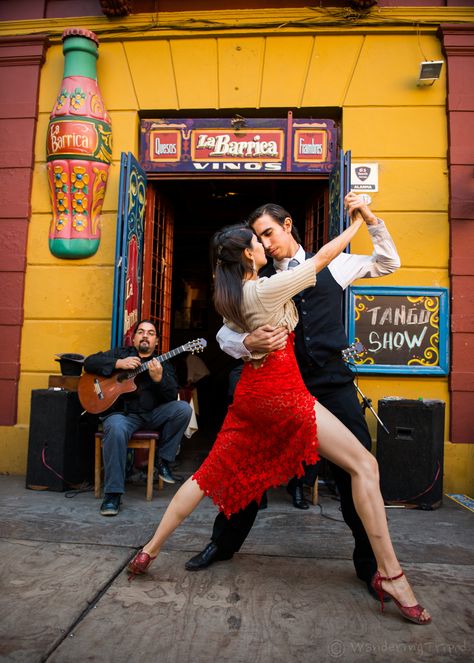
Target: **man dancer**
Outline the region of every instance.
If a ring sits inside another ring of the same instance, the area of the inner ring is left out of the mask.
[[[371,448],[370,434],[358,400],[352,372],[342,359],[341,352],[348,344],[343,322],[343,291],[356,279],[382,276],[394,272],[401,264],[394,244],[382,220],[377,218],[359,196],[351,192],[346,196],[345,204],[355,204],[366,222],[374,248],[373,255],[341,254],[318,274],[316,285],[293,297],[299,313],[299,322],[295,330],[295,353],[303,378],[308,389],[316,398],[348,427],[366,448]],[[278,205],[267,204],[254,211],[247,220],[264,246],[269,262],[259,275],[271,277],[275,273],[295,266],[311,256],[301,247],[299,237],[289,213]],[[229,559],[240,549],[252,526],[258,511],[257,503],[253,502],[228,520],[221,512],[216,518],[210,544],[186,563],[186,570],[200,570],[217,561]],[[373,594],[370,582],[376,570],[376,561],[366,533],[355,510],[352,497],[350,476],[340,468],[330,464],[339,491],[343,518],[352,531],[355,541],[353,559],[357,576],[367,584],[369,592]],[[238,334],[225,327],[221,328],[217,336],[221,349],[236,358],[250,358],[252,352],[272,352],[285,346],[287,331],[264,326],[249,334]],[[302,481],[295,483],[302,488]],[[294,478],[288,486],[294,486]]]

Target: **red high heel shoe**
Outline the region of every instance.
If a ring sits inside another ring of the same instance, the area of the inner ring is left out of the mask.
[[[156,560],[156,556],[152,557],[147,553],[141,550],[132,559],[127,566],[127,569],[129,573],[129,577],[128,580],[131,581],[134,576],[138,575],[145,574],[148,567],[155,558]]]
[[[421,618],[424,608],[419,604],[412,606],[403,606],[386,588],[382,588],[382,581],[394,581],[404,576],[403,570],[399,575],[392,577],[384,577],[380,575],[379,571],[376,571],[371,581],[371,585],[378,595],[381,605],[381,612],[384,613],[384,593],[390,596],[404,617],[408,620],[419,625],[423,625],[431,623],[431,617],[424,619]]]

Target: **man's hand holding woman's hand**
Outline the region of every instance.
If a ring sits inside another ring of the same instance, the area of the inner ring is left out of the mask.
[[[377,218],[370,209],[361,196],[353,192],[349,192],[344,199],[344,206],[349,214],[352,221],[354,221],[356,217],[356,212],[359,212],[367,226],[374,225],[378,225],[378,220]]]
[[[247,335],[243,342],[249,352],[263,353],[267,353],[282,349],[286,346],[288,334],[288,329],[285,327],[278,327],[276,328],[270,325],[265,325],[258,328],[251,333]]]

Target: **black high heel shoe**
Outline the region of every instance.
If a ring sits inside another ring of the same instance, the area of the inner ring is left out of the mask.
[[[403,606],[387,589],[382,587],[382,581],[394,581],[404,576],[403,570],[399,575],[392,577],[384,577],[380,575],[379,571],[376,571],[371,582],[373,588],[378,595],[381,605],[381,612],[384,613],[384,593],[390,596],[399,610],[406,619],[414,623],[421,625],[425,625],[431,623],[431,617],[426,618],[422,618],[422,614],[425,609],[419,604],[412,606]]]

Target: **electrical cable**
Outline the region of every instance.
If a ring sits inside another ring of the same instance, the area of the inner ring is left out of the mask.
[[[82,483],[77,487],[73,487],[77,485],[67,480],[52,467],[48,463],[46,460],[46,446],[42,448],[41,456],[42,462],[44,466],[57,477],[70,486],[75,488],[65,493],[65,497],[68,498],[74,497],[78,494],[84,492],[89,492],[93,490],[93,486],[90,484],[86,484]]]

